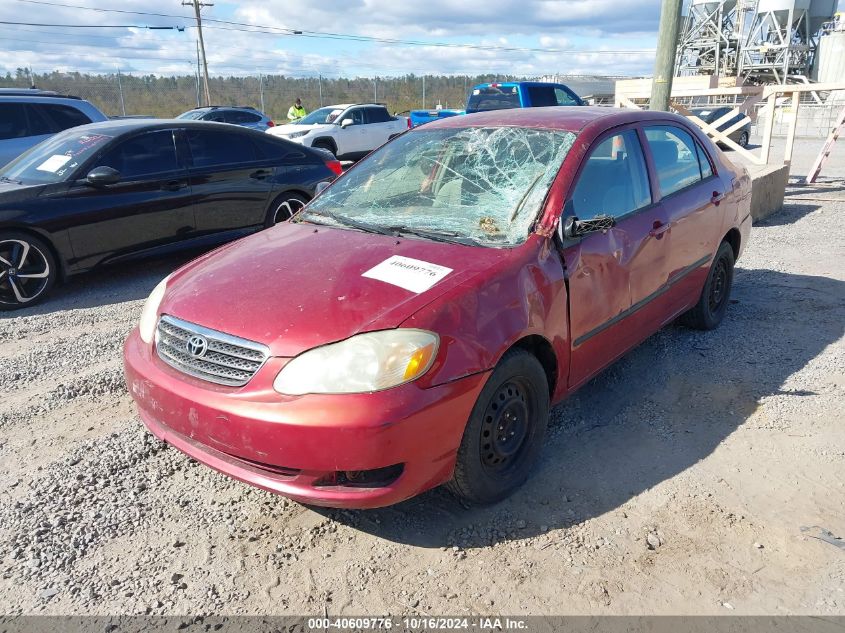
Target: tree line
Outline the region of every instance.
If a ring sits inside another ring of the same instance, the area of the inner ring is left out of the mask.
[[[209,77],[209,86],[213,104],[248,106],[261,109],[263,99],[264,111],[273,118],[284,122],[288,108],[298,96],[309,111],[323,105],[342,103],[376,102],[385,103],[391,112],[403,112],[413,109],[434,108],[438,102],[444,107],[464,108],[468,91],[474,85],[486,82],[525,79],[517,76],[492,75],[460,76],[408,74],[396,77],[354,78],[292,77],[281,75]],[[76,72],[55,72],[31,75],[28,69],[18,68],[15,73],[8,72],[0,78],[0,87],[26,88],[33,85],[38,88],[81,97],[90,101],[108,115],[146,115],[160,117],[173,117],[204,102],[201,83],[195,75],[170,76],[111,74],[88,74]]]

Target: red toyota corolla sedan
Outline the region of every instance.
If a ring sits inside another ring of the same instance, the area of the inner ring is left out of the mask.
[[[127,382],[142,419],[154,435],[209,466],[245,482],[313,505],[367,508],[395,503],[443,483],[469,501],[486,504],[507,496],[525,480],[542,447],[550,408],[659,328],[678,317],[693,328],[716,328],[728,308],[734,265],[750,233],[750,181],[695,126],[672,114],[603,108],[550,108],[491,112],[444,119],[406,133],[372,153],[318,196],[294,220],[206,254],[175,272],[154,289],[124,350]]]

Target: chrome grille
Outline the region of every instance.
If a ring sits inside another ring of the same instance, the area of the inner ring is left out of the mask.
[[[269,356],[269,349],[261,344],[213,330],[163,314],[159,321],[156,333],[156,347],[159,358],[167,364],[184,373],[213,383],[231,386],[243,386],[253,377]]]

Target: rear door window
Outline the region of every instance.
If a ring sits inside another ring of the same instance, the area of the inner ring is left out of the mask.
[[[31,135],[23,103],[0,103],[0,140],[23,138]]]
[[[654,163],[662,195],[667,196],[694,185],[702,180],[702,173],[699,161],[699,153],[695,142],[689,133],[677,127],[676,126],[651,126],[645,127],[645,133]]]
[[[187,139],[193,159],[193,167],[209,167],[253,162],[257,159],[256,148],[245,135],[218,131],[187,129]]]
[[[369,124],[376,123],[383,123],[392,120],[385,108],[377,107],[369,107],[365,109],[365,122]]]
[[[582,220],[592,219],[600,215],[606,215],[618,218],[652,203],[647,171],[641,146],[635,131],[629,130],[604,139],[593,149],[582,170],[566,210],[568,215],[572,214]]]
[[[110,151],[98,162],[98,166],[107,166],[113,168],[120,172],[122,180],[136,180],[152,174],[168,172],[174,172],[180,169],[177,158],[172,130],[162,130],[139,135],[126,140]]]
[[[532,107],[545,107],[558,105],[558,101],[553,87],[549,86],[529,86],[527,89],[528,96]]]
[[[256,123],[262,119],[258,114],[244,111],[234,110],[227,111],[225,116],[226,122],[235,124]]]

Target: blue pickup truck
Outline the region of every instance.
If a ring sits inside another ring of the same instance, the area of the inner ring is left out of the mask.
[[[492,110],[518,108],[557,106],[580,106],[586,104],[565,84],[542,82],[495,82],[480,84],[472,88],[468,97],[466,110],[411,110],[410,120],[413,127],[448,116]]]

